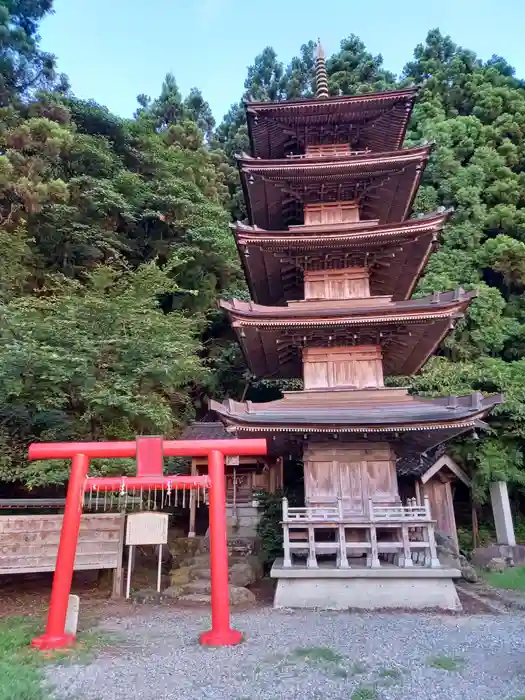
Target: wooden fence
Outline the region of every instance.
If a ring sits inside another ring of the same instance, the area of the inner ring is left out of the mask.
[[[63,515],[9,515],[0,517],[0,575],[55,571]],[[100,514],[86,514],[82,516],[74,570],[91,570],[114,569],[113,594],[120,595],[122,586],[122,565],[124,537],[125,514],[104,513]]]

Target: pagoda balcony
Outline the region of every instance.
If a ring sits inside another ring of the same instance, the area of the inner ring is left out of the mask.
[[[306,271],[334,270],[361,267],[369,271],[371,296],[391,295],[395,302],[409,298],[451,212],[446,210],[394,224],[380,225],[377,220],[301,225],[290,226],[286,231],[269,231],[238,222],[232,226],[252,297],[258,305],[280,305],[286,301],[303,298],[304,292],[304,275]]]
[[[407,375],[417,372],[439,345],[458,319],[462,317],[475,294],[459,289],[453,292],[438,293],[408,301],[392,302],[389,297],[371,297],[359,299],[326,299],[291,302],[284,307],[270,307],[237,300],[221,301],[220,305],[228,314],[251,371],[257,376],[291,378],[301,377],[303,368],[301,356],[304,348],[329,348],[379,345],[383,351],[385,375]]]
[[[282,230],[301,221],[305,205],[333,204],[339,202],[353,202],[358,204],[362,219],[376,219],[382,224],[404,221],[409,214],[432,149],[432,144],[393,151],[352,154],[348,150],[335,156],[320,157],[308,151],[300,158],[282,158],[278,160],[253,158],[245,154],[238,156],[238,166],[250,223],[264,229]]]
[[[368,511],[362,518],[346,509],[344,501],[340,498],[333,504],[290,508],[287,499],[283,498],[283,568],[304,567],[311,569],[319,568],[318,557],[323,559],[323,565],[338,569],[391,567],[410,568],[415,567],[440,568],[435,541],[435,521],[432,517],[428,497],[424,497],[423,504],[418,503],[415,498],[409,499],[404,506],[400,501],[393,503],[374,502],[371,498],[368,502]]]
[[[353,156],[363,156],[370,153],[370,149],[358,150],[352,150],[346,143],[343,148],[312,148],[303,153],[288,153],[285,157],[292,160],[298,160],[306,158],[335,158]]]

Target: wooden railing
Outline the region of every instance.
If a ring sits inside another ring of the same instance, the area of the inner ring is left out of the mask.
[[[368,512],[363,518],[350,513],[341,499],[337,499],[337,505],[295,507],[290,509],[287,499],[283,498],[283,533],[284,567],[293,567],[292,554],[307,554],[307,568],[318,568],[317,555],[336,555],[336,568],[349,568],[348,555],[366,555],[366,566],[373,568],[382,566],[380,557],[392,559],[392,563],[401,567],[413,567],[413,554],[424,552],[423,566],[434,568],[439,567],[434,530],[435,522],[431,517],[429,501],[425,496],[423,505],[418,505],[415,499],[410,499],[405,506],[400,503],[391,504],[368,502]],[[332,538],[327,541],[316,539],[316,533],[332,534]]]
[[[348,150],[346,151],[331,151],[311,153],[293,154],[287,154],[285,158],[290,159],[321,158],[335,158],[353,156],[358,156],[370,154],[370,150]]]

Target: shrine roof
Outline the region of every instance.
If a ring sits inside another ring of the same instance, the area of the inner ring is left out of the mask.
[[[437,460],[437,459],[445,454],[446,447],[441,445],[436,448],[431,450],[427,453],[407,456],[397,462],[396,468],[399,476],[412,476],[421,477]]]
[[[303,297],[303,270],[340,269],[346,267],[366,267],[369,272],[372,295],[391,295],[395,301],[409,298],[432,250],[437,245],[437,238],[451,212],[447,210],[396,223],[379,225],[370,221],[324,225],[294,226],[285,231],[269,231],[238,222],[232,227],[252,298],[259,304],[273,305]]]
[[[265,229],[282,230],[290,224],[301,223],[304,204],[341,201],[359,201],[362,219],[378,219],[381,224],[402,221],[409,215],[424,170],[428,161],[433,145],[429,145],[387,152],[363,154],[351,154],[330,158],[306,157],[298,159],[265,160],[252,158],[244,153],[237,159],[250,223]]]
[[[249,137],[253,156],[267,158],[283,157],[285,149],[293,145],[317,144],[331,136],[333,142],[347,142],[355,149],[369,148],[376,151],[400,148],[403,140],[417,94],[417,88],[397,90],[351,96],[299,99],[277,102],[245,102]]]
[[[409,375],[418,371],[453,327],[456,320],[462,317],[476,292],[453,291],[406,301],[394,302],[388,297],[356,299],[290,302],[288,306],[272,307],[236,300],[219,302],[228,313],[249,367],[255,375],[267,377],[296,378],[302,375],[301,351],[303,347],[336,347],[364,345],[381,346],[385,373],[393,375]]]
[[[231,439],[236,436],[227,431],[223,423],[217,420],[215,421],[196,421],[188,425],[183,431],[180,437],[183,440],[202,440]]]
[[[398,440],[411,448],[428,449],[468,430],[485,427],[483,417],[495,406],[503,402],[502,394],[494,394],[485,397],[477,392],[468,395],[430,398],[409,395],[406,389],[385,388],[362,390],[314,390],[298,392],[286,392],[282,399],[266,403],[238,402],[229,399],[221,403],[211,401],[210,406],[227,426],[234,427],[240,433],[267,433],[332,434],[378,438],[382,433],[383,439]]]

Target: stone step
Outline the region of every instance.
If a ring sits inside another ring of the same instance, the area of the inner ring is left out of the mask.
[[[254,594],[246,588],[234,586],[230,586],[229,591],[230,605],[253,605],[256,601]],[[185,592],[176,599],[180,601],[195,604],[211,604],[211,593],[203,593],[195,592],[187,593]]]
[[[197,568],[192,568],[192,580],[209,580],[211,575],[210,572],[210,568],[199,567]]]
[[[183,591],[183,595],[192,594],[204,594],[209,595],[211,592],[211,581],[207,580],[201,580],[197,579],[182,587]]]

